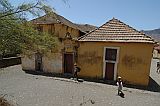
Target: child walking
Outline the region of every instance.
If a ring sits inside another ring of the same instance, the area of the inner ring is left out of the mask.
[[[121,77],[119,75],[117,83],[118,89],[118,94],[119,96],[122,92],[123,85],[122,82]]]

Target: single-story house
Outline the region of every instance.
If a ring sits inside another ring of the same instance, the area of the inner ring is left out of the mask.
[[[78,49],[78,64],[81,69],[79,76],[83,77],[100,79],[116,81],[118,76],[121,76],[123,81],[128,84],[147,86],[149,81],[150,68],[154,43],[154,41],[151,37],[144,34],[144,33],[140,32],[126,24],[117,19],[113,18],[98,28],[78,38],[79,45],[80,45]]]

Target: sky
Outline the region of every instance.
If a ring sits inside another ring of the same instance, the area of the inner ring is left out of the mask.
[[[94,25],[99,27],[100,26],[113,18],[113,17],[118,19],[136,29],[141,30],[150,30],[160,28],[160,0],[66,0],[66,4],[63,0],[47,0],[48,5],[52,6],[58,14],[64,17],[72,22],[82,24],[89,24]],[[35,1],[33,0],[10,0],[12,4],[16,5],[24,2],[31,1]]]

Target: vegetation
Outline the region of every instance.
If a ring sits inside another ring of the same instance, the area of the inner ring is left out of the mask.
[[[48,14],[52,12],[53,10],[43,2],[45,0],[39,0],[34,3],[28,3],[24,4],[24,3],[16,7],[10,4],[8,0],[0,0],[0,55],[4,56],[8,54],[25,53],[30,53],[27,51],[34,52],[41,52],[45,53],[46,51],[55,50],[56,46],[56,38],[46,33],[41,32],[43,33],[38,32],[34,26],[30,23],[27,21],[26,16],[29,14],[36,16],[40,16],[42,14]]]

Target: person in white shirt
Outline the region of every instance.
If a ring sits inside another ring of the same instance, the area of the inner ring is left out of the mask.
[[[123,84],[122,83],[121,77],[119,75],[117,83],[118,89],[118,94],[119,96],[121,92],[122,93]]]

